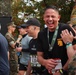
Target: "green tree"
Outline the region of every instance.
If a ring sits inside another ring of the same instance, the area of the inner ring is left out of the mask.
[[[11,16],[11,0],[0,0],[0,16]]]
[[[73,0],[43,0],[39,2],[36,0],[26,0],[26,2],[23,0],[13,0],[11,5],[12,7],[12,20],[18,25],[19,25],[24,22],[24,19],[28,20],[28,18],[30,18],[34,17],[38,18],[43,25],[44,25],[44,23],[42,19],[43,11],[44,7],[46,7],[48,5],[54,5],[58,7],[61,15],[61,20],[59,21],[64,22],[66,22],[70,20],[70,17],[72,9],[75,3]],[[18,16],[19,15],[19,11],[20,12],[24,13],[24,17],[20,19]]]

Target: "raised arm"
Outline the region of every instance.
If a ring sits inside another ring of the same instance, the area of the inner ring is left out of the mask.
[[[69,60],[75,53],[75,51],[73,47],[72,42],[74,38],[73,34],[70,32],[69,34],[68,30],[64,30],[63,32],[62,30],[61,36],[63,41],[66,45],[67,53]]]

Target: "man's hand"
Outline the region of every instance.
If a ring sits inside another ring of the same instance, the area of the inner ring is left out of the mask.
[[[22,47],[16,47],[16,49],[19,53],[20,52],[22,51]]]
[[[22,39],[22,35],[19,35],[18,38]]]
[[[17,41],[15,42],[19,43],[22,38],[22,35],[19,35]]]
[[[55,69],[55,67],[58,63],[57,64],[56,60],[52,59],[46,59],[48,60],[44,60],[44,65],[48,71],[49,73],[54,67]]]
[[[62,39],[66,45],[67,42],[72,42],[74,37],[71,31],[70,34],[67,29],[65,30],[63,30],[61,34]]]

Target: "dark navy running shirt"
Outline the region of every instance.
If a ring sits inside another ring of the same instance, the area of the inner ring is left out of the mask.
[[[9,73],[9,67],[8,56],[7,51],[8,53],[8,44],[6,39],[0,32],[0,75],[4,74],[2,75],[8,75]]]

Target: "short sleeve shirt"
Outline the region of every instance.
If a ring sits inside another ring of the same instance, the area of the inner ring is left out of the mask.
[[[43,29],[38,35],[38,50],[36,51],[41,52],[43,52],[45,60],[46,59],[51,58],[55,59],[53,58],[57,58],[61,59],[62,65],[63,66],[64,66],[68,58],[67,53],[66,47],[62,40],[60,35],[62,30],[68,29],[69,32],[70,30],[73,34],[74,36],[75,34],[71,27],[68,25],[61,23],[59,23],[59,27],[57,37],[53,48],[52,51],[49,52],[49,42],[51,44],[52,39],[54,32],[49,32],[49,41],[48,43],[48,39],[47,35],[48,37],[47,32],[47,28]],[[74,45],[76,41],[73,41],[73,43]]]

